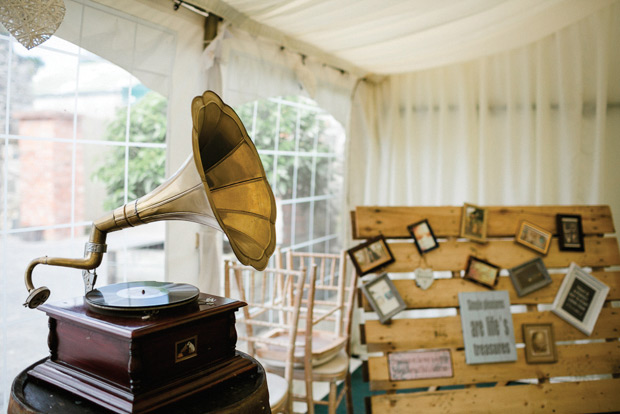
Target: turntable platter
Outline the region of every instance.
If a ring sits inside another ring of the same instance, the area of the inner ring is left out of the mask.
[[[134,311],[153,310],[174,307],[184,305],[196,301],[200,293],[198,288],[192,285],[166,282],[146,281],[135,282],[119,283],[102,287],[88,292],[85,297],[88,304],[99,309],[123,311]]]

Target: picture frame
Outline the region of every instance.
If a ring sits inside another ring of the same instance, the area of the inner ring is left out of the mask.
[[[420,255],[422,255],[439,247],[439,244],[435,236],[431,226],[427,219],[425,219],[418,222],[412,224],[407,227],[412,237]]]
[[[395,260],[384,237],[381,235],[370,239],[365,242],[350,249],[347,252],[357,272],[360,276],[370,273],[378,269],[391,263]]]
[[[555,363],[558,359],[552,323],[540,323],[538,324],[523,324],[522,327],[525,350],[526,363],[530,364],[547,363]]]
[[[391,318],[402,310],[406,309],[406,305],[395,286],[389,277],[387,273],[383,273],[371,281],[363,284],[361,288],[363,293],[371,306],[378,316],[381,324],[386,324],[390,322]]]
[[[552,283],[552,280],[540,256],[508,270],[512,282],[518,296],[521,297],[531,293]]]
[[[557,214],[556,219],[559,247],[560,251],[584,251],[584,237],[582,225],[582,220],[580,215]]]
[[[519,225],[515,237],[515,241],[527,247],[544,255],[547,254],[553,236],[551,232],[533,223],[526,221],[522,221]]]
[[[467,238],[476,242],[485,243],[487,238],[488,213],[488,209],[471,204],[465,203],[462,208],[461,221],[461,237]]]
[[[474,282],[490,289],[494,289],[498,281],[500,271],[500,267],[480,258],[471,255],[468,260],[467,266],[465,271],[464,278]]]
[[[564,278],[552,305],[552,312],[575,327],[588,337],[592,332],[610,288],[574,263],[572,263],[567,274]]]

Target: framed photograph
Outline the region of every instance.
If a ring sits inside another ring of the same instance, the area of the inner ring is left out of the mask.
[[[542,254],[547,254],[552,238],[552,233],[532,223],[526,221],[522,221],[519,226],[515,237],[517,242]]]
[[[439,243],[437,241],[430,225],[427,219],[421,221],[410,225],[409,224],[408,229],[414,240],[416,246],[420,254],[423,254],[439,247]]]
[[[386,272],[371,281],[362,285],[362,291],[373,309],[377,314],[381,323],[385,324],[389,322],[393,316],[407,308],[403,300]]]
[[[509,270],[509,275],[519,297],[525,296],[526,295],[552,283],[552,280],[541,258],[536,258],[527,262],[517,266]]]
[[[497,283],[500,271],[500,267],[481,259],[471,256],[470,255],[465,272],[464,278],[468,279],[491,289],[493,289]]]
[[[557,224],[557,228],[559,244],[559,249],[563,251],[584,251],[584,244],[581,215],[565,215],[559,214],[556,216]]]
[[[394,258],[383,236],[378,236],[350,249],[347,251],[359,275],[364,275],[393,262],[394,262]]]
[[[572,263],[567,274],[564,278],[553,303],[552,308],[552,312],[574,326],[588,336],[592,333],[600,312],[610,288],[588,273],[574,263]]]
[[[462,209],[461,224],[461,237],[467,238],[482,243],[486,242],[487,234],[487,225],[488,209],[471,204],[465,203]]]
[[[522,324],[523,338],[525,345],[525,350],[526,362],[529,364],[544,363],[552,363],[557,362],[557,354],[553,330],[553,325],[550,323],[545,323],[541,324]]]
[[[453,377],[453,370],[450,349],[420,349],[418,350],[412,350],[388,353],[388,362],[390,381],[410,380],[436,378],[448,378]]]

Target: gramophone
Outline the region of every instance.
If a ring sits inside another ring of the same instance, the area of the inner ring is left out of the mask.
[[[106,233],[163,220],[183,220],[203,224],[223,231],[227,236],[233,251],[240,262],[260,270],[264,269],[275,247],[275,201],[258,154],[237,114],[213,92],[208,91],[192,100],[192,153],[182,167],[170,178],[150,193],[117,209],[93,223],[83,259],[41,257],[33,260],[25,272],[25,283],[29,293],[24,306],[41,309],[49,316],[49,357],[28,372],[30,376],[62,388],[118,413],[148,412],[212,387],[233,377],[256,369],[255,364],[236,353],[235,311],[246,304],[240,301],[202,293],[194,285],[151,281],[119,283],[95,289],[96,271],[106,250]],[[33,269],[40,264],[82,269],[86,296],[52,304],[44,304],[51,293],[47,287],[35,288],[32,282]]]

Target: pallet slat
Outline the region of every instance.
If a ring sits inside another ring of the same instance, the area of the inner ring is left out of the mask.
[[[354,234],[356,239],[365,239],[382,234],[387,238],[410,238],[406,226],[427,218],[437,237],[456,237],[460,235],[461,213],[462,206],[416,207],[357,206],[355,210],[355,230]],[[606,205],[586,206],[554,206],[489,206],[488,236],[493,237],[505,237],[514,236],[519,222],[524,219],[556,233],[556,214],[578,214],[582,216],[583,231],[587,235],[598,235],[615,233],[610,207]]]
[[[373,396],[370,400],[372,412],[381,413],[404,414],[432,412],[448,412],[453,414],[466,413],[493,413],[504,412],[517,413],[550,412],[570,414],[575,413],[594,413],[619,411],[620,403],[620,379],[610,379],[608,380],[512,386],[497,388],[476,388],[428,393],[418,393],[383,395]]]
[[[471,242],[449,241],[440,243],[440,247],[426,254],[423,259],[412,242],[393,242],[388,244],[396,261],[381,270],[390,273],[412,272],[419,267],[427,267],[437,271],[459,271],[465,269],[470,255],[486,260],[504,269],[509,269],[537,257],[542,257],[547,268],[568,268],[572,262],[578,263],[581,267],[606,267],[620,265],[620,253],[618,247],[618,241],[615,237],[591,238],[585,238],[585,252],[560,251],[556,239],[552,240],[547,256],[542,256],[536,252],[522,245],[510,240],[495,240],[485,244]]]
[[[526,364],[524,348],[517,349],[517,361],[497,364],[466,365],[464,351],[451,350],[454,376],[450,378],[443,378],[397,381],[389,381],[388,356],[369,357],[368,364],[371,391],[384,390],[408,389],[424,387],[495,382],[505,383],[509,381],[570,376],[579,376],[614,373],[620,373],[620,342],[595,343],[584,345],[565,345],[557,346],[558,358],[557,363],[543,364]]]
[[[382,325],[378,320],[366,320],[365,325],[365,338],[369,352],[386,352],[425,348],[460,348],[464,347],[460,316],[449,316],[447,317],[411,319],[394,319],[390,325]],[[591,335],[587,336],[549,311],[518,313],[513,314],[513,323],[516,343],[523,343],[521,325],[525,323],[553,323],[555,337],[556,341],[567,341],[589,339],[620,338],[620,308],[603,308]]]
[[[416,286],[414,279],[398,279],[392,280],[396,288],[406,304],[408,309],[416,309],[439,308],[458,307],[458,292],[464,292],[485,291],[489,289],[462,278],[453,278],[449,279],[436,279],[431,287],[427,290],[423,290]],[[501,276],[495,290],[505,290],[509,292],[511,305],[523,305],[552,304],[566,273],[560,274],[551,274],[552,284],[519,298],[509,276]],[[620,270],[610,272],[592,272],[593,276],[610,288],[606,301],[620,300]],[[366,298],[362,294],[362,305],[365,311],[373,311]]]

